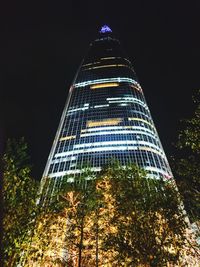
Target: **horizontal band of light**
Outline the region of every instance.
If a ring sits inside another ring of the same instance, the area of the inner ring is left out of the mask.
[[[57,177],[58,178],[66,175],[79,174],[83,172],[85,170],[81,169],[77,169],[75,170],[70,170],[59,172],[53,173],[48,175],[49,178]],[[152,171],[157,172],[157,173],[162,175],[169,179],[172,178],[172,175],[171,175],[167,172],[161,169],[155,167],[147,166],[143,166],[143,168],[147,171]],[[93,167],[92,166],[91,171],[96,172],[102,171],[100,170],[103,168],[99,167]],[[69,182],[73,182],[74,180],[73,178],[69,178],[68,181]]]
[[[104,104],[106,105],[97,105],[93,107],[95,108],[100,108],[105,107],[109,107],[109,104]]]
[[[142,101],[134,97],[114,97],[112,98],[107,98],[106,100],[110,102],[108,103],[121,103],[132,102],[140,104],[148,110],[148,108],[146,104],[147,103],[145,103]]]
[[[132,63],[128,60],[128,59],[120,57],[107,57],[103,58],[100,58],[100,60],[104,60],[117,59],[122,59],[126,61],[130,64]]]
[[[150,133],[156,137],[156,136],[153,131],[149,129],[142,126],[137,126],[133,125],[135,126],[112,126],[104,127],[90,128],[81,130],[81,133],[90,132],[95,132],[108,131],[112,130],[114,131],[118,130],[129,129],[140,130],[145,133],[145,132],[149,132]]]
[[[68,110],[67,113],[71,113],[79,111],[83,111],[88,109],[88,107],[82,107],[84,108],[79,108]]]
[[[142,149],[142,146],[129,146],[125,145],[127,146],[117,146],[99,147],[89,148],[85,149],[75,150],[55,154],[55,158],[58,157],[62,157],[72,155],[88,153],[104,152],[109,151],[126,151],[137,150],[137,151],[141,150],[145,150],[145,149]],[[156,154],[160,155],[160,152],[156,150],[157,152]],[[164,155],[162,155],[162,158],[166,159]],[[149,151],[150,150],[146,150],[147,151]],[[153,153],[155,153],[154,151]]]
[[[140,88],[141,87],[139,83],[133,79],[124,77],[118,77],[114,78],[107,78],[103,79],[89,80],[84,82],[76,83],[75,82],[74,87],[84,87],[90,85],[103,83],[112,82],[116,82],[120,83],[121,82],[125,82],[137,85]]]
[[[61,136],[60,141],[70,140],[71,139],[75,139],[76,137],[76,135],[72,135],[74,136],[68,136],[62,137]]]
[[[153,128],[155,128],[154,125],[147,121],[143,119],[139,118],[128,118],[129,121],[140,121],[145,123],[149,125]]]
[[[118,124],[123,121],[122,120],[121,118],[113,118],[111,119],[107,119],[95,121],[87,121],[87,127],[90,127],[88,128],[93,127],[99,126],[116,125]]]
[[[114,97],[110,98],[105,99],[109,101],[120,100],[126,100],[135,101],[139,101],[145,104],[145,103],[138,99],[134,97]]]
[[[159,147],[152,143],[147,141],[137,140],[118,140],[116,141],[110,141],[96,142],[86,143],[78,144],[74,146],[74,149],[84,148],[91,147],[97,147],[101,146],[101,147],[106,146],[110,146],[127,145],[135,145],[137,146],[142,145],[146,145],[149,149],[149,147],[154,148],[162,153],[164,152],[159,148]]]
[[[139,150],[143,150],[152,152],[156,154],[158,154],[162,157],[164,157],[163,152],[161,152],[152,148],[148,147],[140,147]]]
[[[59,176],[64,176],[68,174],[73,174],[80,173],[79,170],[70,170],[72,171],[67,171],[57,172],[49,174],[48,175],[49,178],[51,178]]]
[[[142,88],[134,85],[130,85],[130,87],[139,91],[142,92]]]
[[[134,100],[136,101],[132,100],[128,100],[124,99],[125,100],[110,100],[109,103],[131,103],[136,102],[136,103],[140,101]],[[144,103],[141,105],[146,106]],[[141,100],[140,103],[142,102]]]
[[[78,174],[84,172],[84,169],[77,169],[75,170],[70,170],[59,172],[53,173],[48,175],[48,177],[52,178],[54,177],[58,177],[58,179],[60,175],[60,177],[62,176],[74,174]],[[93,172],[101,171],[102,168],[100,167],[92,167],[89,169]],[[69,178],[68,181],[69,182],[73,182],[73,181],[73,178]],[[72,179],[71,181],[70,179],[71,179]]]
[[[103,65],[91,67],[90,67],[85,70],[98,69],[103,68],[118,67],[130,67],[124,64],[111,64],[109,65]]]
[[[100,60],[104,60],[113,59],[117,59],[121,57],[103,57],[105,58],[100,58]]]
[[[141,134],[141,132],[132,130],[123,130],[119,131],[104,131],[89,133],[85,133],[80,135],[80,137],[87,137],[91,136],[104,135],[114,135],[129,134]]]
[[[114,83],[110,82],[112,83],[103,83],[90,86],[90,89],[107,88],[105,87],[118,87],[119,85],[119,83]]]
[[[76,156],[72,156],[70,157],[63,157],[58,159],[54,159],[51,161],[51,165],[53,162],[53,164],[58,163],[72,161],[74,161],[78,158]]]
[[[96,64],[102,63],[100,62],[92,62],[94,63],[90,63],[82,65],[82,67],[89,66]]]
[[[124,130],[118,131],[120,130],[116,131],[103,131],[103,130],[98,132],[86,133],[80,135],[80,137],[88,137],[92,136],[107,135],[115,135],[132,134],[143,134],[151,137],[155,139],[155,135],[151,134],[152,133],[138,131],[133,129],[134,130]]]
[[[155,167],[147,166],[142,168],[144,168],[144,169],[148,171],[152,171],[157,172],[165,176],[165,177],[169,179],[172,178],[172,175],[171,175],[167,172],[161,169]]]

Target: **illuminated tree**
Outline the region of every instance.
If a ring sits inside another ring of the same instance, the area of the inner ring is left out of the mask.
[[[185,206],[188,213],[192,221],[196,221],[200,219],[200,167],[199,169],[200,163],[200,99],[200,91],[198,96],[193,99],[196,104],[196,109],[192,118],[183,121],[183,129],[180,133],[177,145],[178,149],[185,156],[181,157],[176,157],[174,161],[174,173],[176,174],[178,186],[181,193],[183,197]]]
[[[62,188],[57,194],[57,197],[51,196],[54,200],[46,211],[41,212],[36,221],[34,234],[27,254],[26,266],[35,266],[40,267],[54,266],[58,267],[65,266],[77,267],[90,266],[159,266],[167,266],[167,264],[175,265],[183,262],[183,255],[186,251],[191,254],[187,241],[187,226],[180,202],[178,193],[173,181],[168,181],[156,180],[149,177],[146,172],[133,165],[122,167],[119,163],[115,162],[102,171],[99,175],[95,177],[90,170],[86,170],[80,177],[75,177],[73,182],[69,183],[67,176]]]
[[[111,184],[110,189],[110,193],[115,200],[114,211],[114,216],[109,223],[114,227],[115,231],[107,235],[104,244],[106,250],[114,249],[116,251],[114,259],[117,263],[116,266],[120,266],[121,263],[126,263],[126,266],[164,266],[169,262],[177,263],[179,255],[185,244],[186,223],[180,205],[177,195],[177,191],[171,182],[166,182],[159,180],[148,178],[146,173],[134,165],[131,165],[124,168],[120,166],[108,169]]]
[[[3,236],[2,240],[3,254],[4,266],[14,266],[15,262],[19,259],[21,246],[22,243],[26,237],[27,232],[30,227],[30,223],[35,213],[35,202],[36,194],[38,186],[36,181],[31,178],[31,168],[28,163],[29,159],[27,153],[27,145],[22,137],[20,141],[12,140],[8,140],[6,149],[5,153],[3,157],[3,164],[4,168],[3,173],[3,191],[2,189],[3,197]]]
[[[66,223],[66,215],[65,210],[61,211],[56,211],[49,208],[48,210],[40,212],[35,220],[34,225],[34,230],[31,234],[31,238],[27,241],[22,244],[22,249],[24,253],[20,263],[23,266],[45,266],[43,267],[50,266],[63,266],[64,258],[63,249],[65,246],[64,239],[65,241]]]

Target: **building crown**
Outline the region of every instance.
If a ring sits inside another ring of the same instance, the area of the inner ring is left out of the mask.
[[[100,33],[111,33],[112,32],[111,28],[107,25],[103,25],[101,28]]]

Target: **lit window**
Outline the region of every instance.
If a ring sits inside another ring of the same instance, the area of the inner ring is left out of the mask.
[[[63,157],[59,158],[57,157],[56,159],[52,160],[52,163],[64,162],[69,161],[74,161],[78,158],[76,156],[72,156],[68,157],[64,156],[66,157],[61,158]]]
[[[86,106],[86,103],[84,106],[86,107],[81,108],[71,109],[68,111],[68,114],[73,113],[79,111],[83,111],[88,109],[89,107],[88,108],[89,105]]]
[[[123,104],[120,104],[120,106],[127,106],[129,105],[125,103],[121,103]]]
[[[144,169],[148,171],[154,171],[158,173],[160,173],[166,176],[166,178],[170,178],[173,176],[169,176],[169,174],[161,169],[154,167],[148,166],[146,167],[145,165]]]
[[[83,67],[88,66],[89,66],[100,63],[101,62],[92,62],[94,63],[90,63],[82,65]]]
[[[142,92],[142,91],[141,87],[136,86],[131,84],[130,87],[139,91]]]
[[[78,154],[93,153],[107,151],[123,151],[142,150],[151,151],[159,155],[164,159],[166,159],[166,158],[162,151],[159,149],[159,151],[155,149],[158,149],[157,147],[152,151],[150,147],[145,147],[136,143],[132,145],[131,144],[127,144],[121,145],[119,141],[117,145],[102,146],[96,147],[85,147],[75,150],[59,153],[55,154],[55,158],[60,157],[68,156]],[[150,145],[153,146],[153,144]],[[145,143],[147,143],[146,141]]]
[[[142,105],[147,111],[148,109],[148,108],[146,104],[142,101],[134,97],[115,97],[111,98],[107,98],[106,100],[110,103],[136,103]]]
[[[118,125],[121,121],[122,123],[122,119],[120,118],[114,118],[110,119],[107,119],[99,121],[88,121],[87,123],[87,127],[90,127],[88,128],[93,127],[101,126],[114,125]]]
[[[119,86],[119,83],[101,83],[103,84],[98,84],[90,86],[90,89],[107,88],[105,87],[115,87]]]
[[[163,153],[161,150],[160,152],[152,148],[143,146],[142,148],[142,146],[138,148],[141,150],[150,151],[159,155],[162,157],[164,157]]]
[[[106,105],[97,105],[93,107],[95,108],[100,108],[105,107],[109,107],[109,104],[104,104]]]
[[[118,67],[130,67],[124,64],[111,64],[109,65],[102,65],[91,67],[85,69],[87,70],[96,69],[103,68]]]
[[[138,126],[134,125],[135,126],[113,126],[93,128],[86,129],[82,129],[81,132],[81,133],[90,132],[102,132],[103,129],[103,131],[107,131],[114,130],[112,131],[127,129],[131,129],[140,131],[145,134],[146,133],[150,133],[153,137],[157,137],[156,136],[153,131],[147,128],[142,126]]]
[[[114,59],[116,59],[116,57],[104,57],[106,58],[101,58],[101,60]],[[119,58],[118,56],[117,58]]]
[[[138,131],[134,129],[130,130],[123,130],[119,129],[114,131],[110,131],[106,128],[115,128],[113,127],[102,127],[100,131],[85,133],[81,134],[80,137],[87,137],[103,135],[118,135],[133,134],[143,134],[143,135],[151,137],[155,139],[155,136],[152,134],[148,132],[142,131]],[[124,129],[130,129],[129,126],[124,126]],[[92,130],[96,130],[100,128],[96,128]],[[139,139],[141,138],[137,135],[137,138]],[[81,132],[85,132],[83,129]]]
[[[152,143],[151,142],[136,140],[119,140],[115,141],[108,141],[100,142],[84,143],[75,145],[74,148],[78,148],[76,149],[88,147],[110,146],[114,146],[125,145],[125,146],[132,145],[136,145],[142,150],[152,151],[153,152],[158,154],[163,155],[163,153],[161,149]]]
[[[60,141],[70,140],[71,139],[75,139],[76,137],[76,135],[72,135],[74,136],[68,136],[62,137],[61,136]]]
[[[129,121],[140,121],[145,123],[149,125],[153,128],[155,127],[149,122],[143,119],[139,118],[128,118]]]
[[[78,88],[79,87],[84,87],[90,85],[94,85],[103,83],[112,82],[116,82],[120,83],[121,82],[125,82],[136,85],[139,87],[137,88],[141,88],[139,83],[133,79],[125,77],[118,77],[114,78],[108,78],[102,79],[90,80],[74,84],[74,87]]]

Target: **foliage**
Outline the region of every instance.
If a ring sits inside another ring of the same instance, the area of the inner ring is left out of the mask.
[[[186,226],[178,197],[177,191],[172,182],[168,183],[161,180],[155,180],[147,177],[147,174],[134,165],[130,165],[125,168],[119,166],[113,171],[112,167],[109,171],[111,185],[110,189],[115,201],[114,215],[111,222],[116,229],[114,233],[107,235],[105,242],[105,249],[113,248],[117,253],[114,258],[116,262],[116,266],[120,266],[122,263],[126,263],[126,266],[164,266],[169,262],[173,262],[174,264],[178,261],[180,252],[184,246],[185,238],[185,232]]]
[[[55,198],[48,209],[42,211],[36,220],[34,233],[31,243],[26,252],[27,254],[26,261],[24,266],[54,266],[58,267],[65,266],[134,266],[167,266],[168,263],[174,266],[179,263],[185,266],[182,257],[186,250],[189,255],[191,250],[190,249],[187,242],[187,226],[180,202],[178,193],[173,181],[165,181],[149,178],[145,172],[134,165],[123,167],[116,162],[105,169],[94,179],[90,178],[94,176],[90,170],[86,170],[80,177],[76,177],[73,182],[69,183],[68,176],[59,194],[59,197]]]
[[[176,175],[179,189],[184,199],[184,203],[187,211],[192,221],[196,221],[200,219],[200,167],[199,169],[200,163],[200,100],[199,96],[194,99],[196,103],[197,107],[192,118],[183,121],[184,125],[184,129],[180,132],[178,141],[177,146],[178,150],[185,156],[178,159],[177,156],[174,164],[174,172]]]
[[[13,140],[8,140],[6,150],[3,159],[4,168],[3,175],[3,188],[2,192],[3,196],[3,235],[2,242],[3,250],[4,266],[14,266],[13,264],[17,261],[20,256],[20,248],[27,231],[30,226],[29,224],[31,220],[34,215],[35,203],[35,198],[37,189],[37,185],[36,181],[31,178],[31,168],[28,162],[27,149],[27,145],[22,137],[19,141]]]

